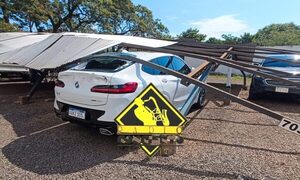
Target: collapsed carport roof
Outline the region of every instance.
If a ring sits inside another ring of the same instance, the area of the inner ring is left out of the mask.
[[[46,33],[35,33],[16,32],[12,33],[0,33],[0,54],[1,54],[17,49],[34,44],[35,43],[42,41],[49,37],[52,34]]]
[[[272,69],[251,64],[254,57],[259,58],[266,58],[265,54],[300,54],[300,52],[276,49],[251,47],[236,45],[220,45],[206,44],[194,42],[174,42],[128,36],[108,35],[73,33],[62,33],[58,34],[53,34],[43,41],[12,51],[0,55],[0,63],[14,63],[37,70],[48,69],[52,69],[89,55],[119,44],[124,47],[141,49],[174,54],[207,60],[187,75],[182,74],[151,62],[146,61],[128,56],[124,56],[123,58],[146,65],[181,79],[183,84],[191,83],[208,90],[222,94],[223,96],[255,110],[268,115],[280,121],[286,119],[283,115],[243,99],[205,83],[196,79],[200,74],[207,70],[212,71],[221,64],[247,72],[284,83],[288,83],[295,87],[300,88],[300,83],[281,77],[282,74],[291,75],[291,74]],[[47,71],[42,71],[40,78],[36,82],[32,89],[25,98],[30,98],[38,85],[44,78]],[[275,58],[267,57],[275,61],[287,61],[286,59]],[[295,64],[300,64],[300,60],[290,61],[289,62]],[[271,74],[264,71],[272,72]]]
[[[15,50],[4,53],[0,55],[0,63],[5,64],[17,64],[26,67],[39,70],[44,69],[52,69],[81,58],[95,53],[113,46],[123,43],[137,45],[142,46],[146,46],[154,48],[167,46],[177,43],[175,42],[151,39],[146,38],[129,36],[113,35],[92,34],[76,33],[60,33],[58,34],[53,34],[48,37],[44,40]]]

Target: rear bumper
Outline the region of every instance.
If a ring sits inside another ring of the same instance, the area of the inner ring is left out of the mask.
[[[276,91],[276,88],[288,88],[288,93],[282,93],[280,94],[285,94],[300,95],[300,88],[291,87],[289,86],[271,85],[267,84],[264,79],[260,78],[253,78],[252,83],[253,88],[256,93],[267,93],[265,92],[274,93],[281,93]]]
[[[98,127],[107,127],[116,128],[116,123],[114,122],[110,122],[96,120],[101,117],[105,114],[105,111],[99,110],[90,109],[86,108],[79,107],[67,104],[57,101],[55,101],[54,112],[55,110],[56,115],[65,121],[69,121],[75,123],[85,124]],[[69,116],[68,113],[69,106],[70,107],[81,109],[86,111],[86,115],[85,119],[81,119]]]

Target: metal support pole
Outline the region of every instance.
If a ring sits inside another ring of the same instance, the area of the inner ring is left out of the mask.
[[[35,92],[38,87],[41,83],[45,77],[47,73],[47,71],[41,71],[37,74],[39,74],[38,78],[36,80],[30,90],[26,96],[21,96],[20,99],[21,104],[27,104]]]
[[[226,88],[230,88],[231,90],[232,78],[232,68],[228,67],[227,71],[227,75]]]
[[[246,75],[244,71],[241,71],[241,72],[243,75],[243,89],[246,90],[247,90],[247,79]]]

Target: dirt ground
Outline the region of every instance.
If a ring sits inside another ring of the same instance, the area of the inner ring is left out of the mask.
[[[185,138],[184,146],[178,148],[177,154],[167,157],[156,156],[149,160],[142,150],[135,148],[121,148],[117,146],[116,137],[101,136],[94,129],[64,122],[56,117],[53,111],[53,91],[45,86],[38,91],[30,104],[22,105],[18,104],[18,97],[25,94],[30,86],[22,83],[16,84],[5,84],[1,83],[0,91],[0,179],[77,179],[81,178],[90,179],[180,179],[300,179],[300,137],[276,126],[277,121],[233,102],[228,106],[224,106],[224,100],[219,95],[208,93],[208,102],[204,109],[193,109],[188,116],[189,124],[183,134]],[[267,97],[255,102],[273,110],[300,121],[300,101],[293,98],[283,97]],[[247,98],[247,91],[243,90],[240,85],[234,85],[231,93],[237,94],[243,98]],[[224,87],[224,84],[218,84],[220,79],[209,78],[209,82],[213,82],[215,86]]]

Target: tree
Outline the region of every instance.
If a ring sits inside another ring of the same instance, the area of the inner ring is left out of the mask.
[[[223,44],[224,43],[223,40],[215,38],[216,37],[210,37],[206,42],[206,43],[217,44]]]
[[[190,28],[188,29],[180,34],[181,35],[176,36],[180,39],[192,39],[197,41],[200,42],[204,41],[207,36],[205,34],[201,34],[198,29],[194,28]]]
[[[129,35],[133,35],[145,37],[153,37],[160,38],[168,35],[169,31],[162,23],[159,19],[154,19],[151,10],[143,6],[139,5],[135,6],[130,0],[112,0],[108,1],[104,1],[98,5],[103,7],[101,8],[97,8],[93,14],[96,14],[95,19],[97,19],[96,23],[98,32],[103,32],[111,34],[118,34],[122,35],[126,34]]]
[[[221,36],[224,40],[224,42],[222,43],[227,44],[237,44],[241,43],[241,38],[234,36],[230,34],[224,34]]]
[[[253,41],[257,44],[259,45],[266,46],[285,45],[299,45],[300,43],[300,27],[292,23],[288,23],[284,24],[272,24],[265,27],[259,30],[254,37]]]
[[[240,42],[243,43],[252,43],[253,41],[254,35],[252,35],[249,33],[244,33],[244,34],[240,36]]]
[[[0,19],[0,32],[8,32],[19,31],[19,30],[16,26],[6,23],[4,20]]]
[[[154,19],[151,11],[146,7],[139,5],[135,5],[129,0],[77,0],[1,0],[0,19],[9,24],[14,24],[24,31],[34,31],[63,32],[63,31],[92,32],[106,33],[110,34],[135,35],[147,37],[164,38],[169,38],[169,32],[159,19]]]
[[[2,16],[1,18],[4,23],[9,24],[10,22],[10,14],[12,13],[13,7],[13,2],[10,0],[1,0],[0,3],[0,8],[1,16]]]

